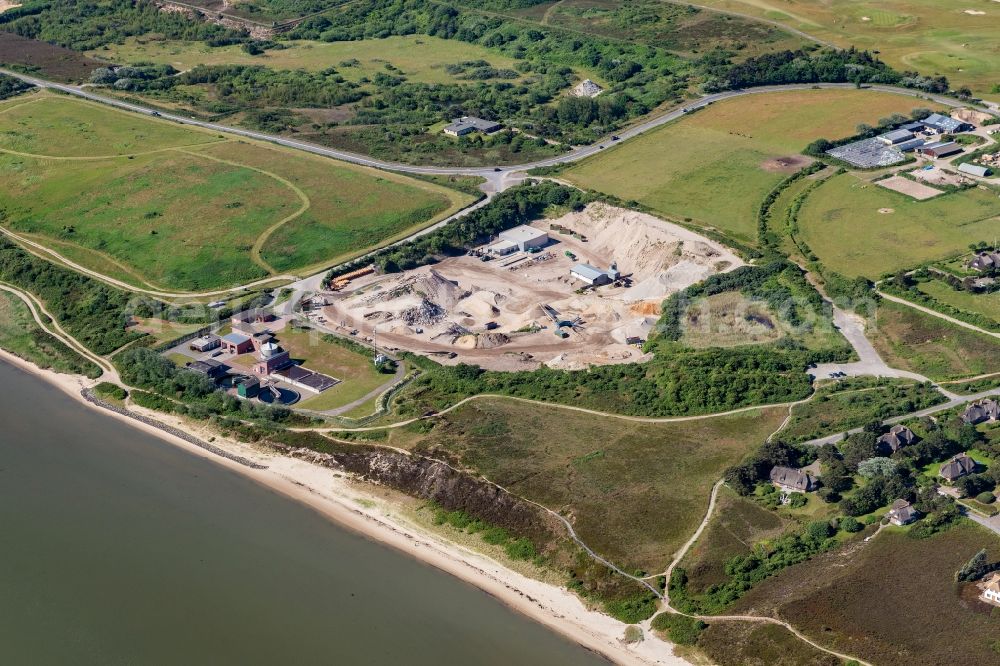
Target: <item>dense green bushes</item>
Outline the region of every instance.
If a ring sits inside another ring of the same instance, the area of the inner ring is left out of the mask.
[[[707,626],[703,621],[687,616],[665,612],[654,617],[651,625],[654,630],[666,634],[670,642],[679,645],[694,645],[697,641],[700,634]]]
[[[31,255],[4,237],[0,239],[0,279],[35,295],[43,302],[48,310],[71,335],[97,354],[107,354],[144,335],[125,330],[131,295],[73,271],[62,268]]]
[[[0,74],[0,100],[6,99],[14,96],[33,88],[34,86],[19,79],[4,74]]]

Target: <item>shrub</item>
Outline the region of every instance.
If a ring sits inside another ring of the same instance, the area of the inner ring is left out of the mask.
[[[108,382],[101,382],[94,387],[94,391],[97,395],[118,400],[123,400],[128,396],[128,392],[123,388],[115,384]]]
[[[668,613],[661,613],[652,620],[652,629],[667,634],[670,641],[679,645],[692,645],[696,643],[700,634],[707,626],[703,621],[687,616]]]
[[[840,520],[840,527],[844,532],[853,533],[863,530],[863,526],[862,523],[852,516],[847,516]]]
[[[993,492],[985,491],[976,496],[976,500],[981,503],[986,504],[991,504],[996,501],[996,497]]]
[[[534,558],[538,554],[532,542],[524,536],[520,538],[510,542],[505,545],[506,554],[513,560],[529,560]]]

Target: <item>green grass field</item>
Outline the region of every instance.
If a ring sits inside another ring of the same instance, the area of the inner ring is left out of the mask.
[[[0,193],[6,225],[82,266],[137,285],[193,291],[232,286],[288,272],[317,270],[410,232],[470,203],[473,197],[438,185],[269,146],[221,139],[212,134],[139,117],[85,102],[42,94],[21,105],[0,106]]]
[[[929,280],[918,283],[917,288],[937,301],[964,311],[981,314],[995,321],[1000,323],[1000,292],[976,294],[965,291],[957,291],[942,280]]]
[[[35,322],[27,306],[17,297],[7,292],[0,291],[0,348],[12,353],[43,368],[63,373],[85,375],[89,377],[98,377],[102,373],[98,367],[41,329]]]
[[[461,41],[422,35],[408,35],[358,41],[328,42],[301,40],[285,42],[287,48],[254,56],[247,53],[238,45],[212,48],[201,42],[161,41],[145,37],[129,39],[123,44],[88,52],[94,57],[117,63],[151,62],[169,64],[181,71],[200,65],[260,65],[275,69],[301,69],[317,71],[333,67],[348,80],[355,81],[385,71],[386,62],[397,68],[411,81],[433,84],[462,82],[444,69],[448,65],[465,61],[484,60],[496,69],[514,69],[515,60],[496,51]],[[355,66],[340,66],[343,61],[358,60]]]
[[[263,261],[277,272],[309,270],[348,259],[373,246],[397,239],[428,223],[456,211],[473,201],[473,197],[441,186],[391,173],[366,169],[314,156],[240,142],[200,147],[199,154],[279,174],[308,201],[308,208],[258,241],[256,249]]]
[[[906,306],[885,301],[880,304],[874,324],[869,324],[867,334],[884,360],[892,366],[919,373],[934,379],[956,379],[1000,371],[1000,340],[971,331]]]
[[[943,258],[962,250],[973,242],[993,239],[997,232],[1000,198],[995,190],[978,188],[940,196],[920,202],[846,173],[829,179],[810,193],[800,211],[798,219],[801,237],[826,267],[847,276],[862,276],[874,278],[928,261]]]
[[[859,122],[872,122],[896,112],[905,113],[923,104],[901,96],[858,90],[810,90],[762,95],[751,95],[723,101],[604,152],[564,171],[563,177],[575,184],[636,201],[674,219],[689,218],[701,227],[714,228],[744,241],[756,242],[756,215],[761,200],[777,183],[799,167],[781,168],[767,162],[773,158],[795,156],[805,165],[807,158],[797,154],[813,140],[822,136],[837,137],[852,134]]]
[[[509,490],[569,516],[579,534],[594,550],[627,569],[639,568],[653,574],[664,569],[675,550],[687,539],[705,515],[710,489],[726,467],[741,459],[773,431],[784,417],[783,409],[768,409],[732,416],[669,424],[642,424],[497,399],[475,401],[447,415],[428,435],[415,441],[416,450],[451,457]]]
[[[306,409],[322,411],[340,407],[360,398],[392,379],[392,375],[377,373],[370,356],[360,354],[336,343],[324,342],[315,331],[293,330],[287,328],[279,333],[279,344],[289,351],[293,359],[300,360],[310,369],[335,377],[342,382],[317,395],[303,392],[303,400],[298,406]]]
[[[997,5],[989,0],[970,0],[964,3],[945,3],[934,0],[828,0],[821,2],[806,0],[707,0],[703,4],[751,16],[773,20],[844,48],[852,46],[879,51],[880,57],[901,71],[916,70],[925,75],[946,75],[954,87],[967,85],[980,94],[987,94],[997,82],[996,72],[1000,69],[1000,52],[996,48],[998,36]]]
[[[99,156],[135,154],[156,150],[207,143],[221,140],[213,134],[197,132],[165,122],[153,122],[137,114],[110,113],[107,107],[39,93],[17,97],[0,104],[0,149],[40,156],[92,158]]]
[[[929,666],[946,663],[955,666],[979,666],[998,663],[994,644],[1000,632],[1000,615],[975,599],[978,591],[972,586],[957,586],[954,581],[955,572],[980,548],[987,548],[992,562],[1000,551],[1000,540],[994,532],[970,524],[958,526],[926,539],[911,539],[900,528],[887,529],[871,542],[842,548],[787,569],[756,586],[734,607],[733,613],[777,614],[821,644],[853,655],[880,666]],[[949,636],[961,636],[961,649],[956,649]]]

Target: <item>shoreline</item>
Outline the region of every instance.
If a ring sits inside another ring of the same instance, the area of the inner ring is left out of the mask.
[[[172,445],[238,473],[266,488],[316,511],[335,524],[447,573],[491,596],[509,608],[614,663],[641,666],[690,666],[690,662],[674,655],[672,645],[644,629],[644,641],[629,646],[621,642],[626,625],[602,613],[587,609],[579,598],[567,589],[531,578],[509,568],[485,555],[449,541],[402,518],[392,503],[376,495],[360,498],[365,493],[348,476],[302,460],[262,452],[252,447],[216,436],[211,445],[232,455],[251,460],[267,468],[255,469],[214,453],[160,428],[90,402],[80,392],[100,381],[44,369],[0,348],[0,360],[48,383],[88,408],[116,419]],[[151,411],[163,424],[203,440],[203,435],[178,419]],[[146,411],[130,407],[130,412],[147,417]]]

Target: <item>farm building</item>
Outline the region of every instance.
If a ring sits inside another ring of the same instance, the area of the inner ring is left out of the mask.
[[[927,142],[920,138],[914,138],[909,140],[898,143],[893,146],[896,149],[903,152],[909,152],[919,148]]]
[[[880,141],[888,145],[895,145],[915,138],[913,132],[903,129],[899,129],[882,134],[876,138]]]
[[[913,444],[917,438],[915,434],[908,427],[901,425],[896,425],[891,428],[889,432],[882,435],[878,438],[877,442],[880,447],[886,449],[890,452],[896,452],[905,446]]]
[[[475,117],[464,116],[454,120],[451,124],[447,125],[443,130],[445,134],[458,137],[467,135],[477,131],[486,134],[494,133],[504,128],[500,123]]]
[[[989,421],[993,422],[1000,421],[1000,402],[992,399],[985,399],[966,408],[961,417],[965,423],[973,425]]]
[[[974,472],[977,465],[975,461],[964,452],[955,456],[941,467],[940,472],[940,476],[948,482],[952,482],[958,479]]]
[[[988,272],[1000,269],[1000,252],[979,252],[973,259],[968,262],[967,267],[970,269],[982,272]]]
[[[915,133],[924,129],[924,124],[918,121],[914,121],[900,126],[898,129],[900,130],[904,130]]]
[[[218,336],[211,334],[206,334],[191,341],[189,346],[191,350],[199,352],[205,352],[221,347],[221,342]]]
[[[992,174],[988,167],[967,163],[963,163],[957,168],[960,172],[979,177],[986,177]]]
[[[917,153],[934,158],[939,158],[944,157],[962,152],[961,146],[953,141],[938,141],[940,142],[929,143],[917,148]]]
[[[933,113],[922,121],[925,126],[942,133],[955,133],[966,132],[975,128],[969,123],[936,113]]]
[[[908,501],[901,499],[897,499],[892,505],[887,515],[891,524],[898,526],[902,526],[911,523],[920,517],[920,512],[915,509]]]
[[[788,492],[808,492],[814,489],[816,484],[815,479],[804,471],[787,467],[779,466],[774,466],[771,471],[769,477],[773,484],[783,491]]]
[[[252,351],[254,347],[253,342],[251,337],[242,333],[234,332],[221,337],[221,345],[225,351],[236,354],[243,354]]]
[[[516,245],[519,250],[526,251],[532,248],[540,248],[545,246],[550,241],[547,233],[541,230],[525,225],[519,225],[519,226],[500,232],[498,237],[503,241],[507,241]]]

